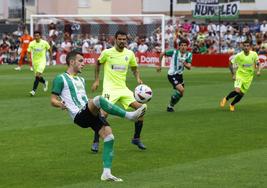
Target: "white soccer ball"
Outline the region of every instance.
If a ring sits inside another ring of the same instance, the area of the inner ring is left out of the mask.
[[[134,94],[134,96],[136,100],[137,101],[141,103],[145,103],[151,100],[153,94],[152,89],[148,86],[144,84],[140,84],[142,85],[138,85],[135,89]]]

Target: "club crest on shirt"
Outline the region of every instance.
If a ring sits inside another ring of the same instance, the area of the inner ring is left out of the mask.
[[[125,56],[125,61],[128,61],[129,57],[128,59],[128,56]]]

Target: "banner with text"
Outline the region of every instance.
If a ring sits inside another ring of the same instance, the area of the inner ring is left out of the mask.
[[[193,57],[192,66],[197,67],[228,67],[229,63],[229,61],[234,57],[229,54],[193,54]],[[137,59],[138,64],[142,66],[147,66],[152,67],[159,66],[159,58],[160,54],[158,53],[152,52],[148,52],[146,53],[137,53],[135,54]],[[84,54],[84,60],[85,64],[89,64],[92,65],[96,63],[99,56],[100,55],[95,53],[92,53],[88,54]],[[66,64],[66,54],[59,52],[57,54],[57,64]],[[263,68],[267,68],[267,56],[265,55],[259,55],[259,62],[261,67]],[[163,59],[163,66],[165,67],[169,67],[171,62],[172,57],[166,57],[164,58]]]
[[[240,1],[236,1],[227,3],[218,3],[218,1],[214,0],[198,0],[195,2],[191,2],[191,6],[192,12],[194,18],[210,18],[215,19],[220,17],[221,19],[228,18],[235,18],[239,16],[239,9]]]

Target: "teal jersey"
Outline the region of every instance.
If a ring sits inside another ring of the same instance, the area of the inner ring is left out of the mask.
[[[67,108],[72,119],[74,119],[77,113],[88,103],[88,99],[86,94],[85,85],[85,81],[82,77],[76,76],[72,76],[66,73],[62,73],[64,74],[57,75],[53,81],[52,92],[53,94],[57,95],[64,101]]]
[[[192,54],[191,52],[187,52],[183,54],[179,51],[181,50],[170,49],[172,50],[167,50],[165,53],[166,56],[170,56],[172,57],[170,67],[168,71],[168,73],[169,75],[180,74],[180,75],[183,74],[184,68],[184,62],[188,63],[192,63]]]

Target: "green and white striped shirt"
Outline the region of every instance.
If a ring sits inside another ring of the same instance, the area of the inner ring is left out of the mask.
[[[77,76],[72,76],[67,73],[62,73],[64,74],[57,75],[54,80],[53,82],[52,93],[57,95],[64,101],[67,108],[72,119],[74,119],[77,113],[87,104],[88,100],[86,93],[85,86],[85,82],[84,78]]]
[[[179,51],[181,50],[170,49],[172,50],[167,50],[165,53],[166,56],[172,56],[170,67],[168,71],[169,76],[170,75],[181,74],[179,75],[183,74],[184,68],[184,62],[189,63],[193,62],[192,61],[192,54],[191,52],[187,52],[183,54]]]

